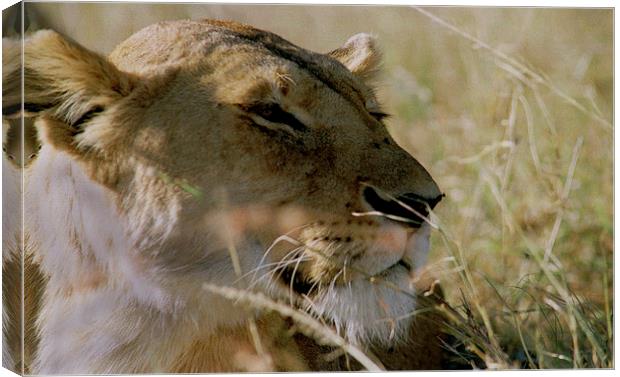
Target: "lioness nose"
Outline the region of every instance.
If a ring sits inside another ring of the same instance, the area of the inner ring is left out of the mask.
[[[395,197],[389,197],[384,194],[382,195],[373,188],[368,186],[363,189],[363,196],[366,202],[375,210],[385,215],[390,219],[404,222],[413,227],[420,227],[424,221],[424,218],[428,216],[429,210],[434,208],[445,195],[445,193],[433,198],[426,198],[414,193],[408,193],[399,195]]]

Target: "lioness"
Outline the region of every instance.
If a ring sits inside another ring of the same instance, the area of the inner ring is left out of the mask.
[[[279,299],[284,298],[326,324],[352,344],[386,355],[386,368],[427,367],[434,364],[401,361],[429,348],[429,328],[415,329],[416,294],[412,281],[423,265],[428,249],[430,229],[426,217],[443,196],[428,172],[390,137],[382,121],[385,116],[369,84],[380,62],[375,40],[367,34],[354,35],[341,47],[325,55],[304,50],[273,34],[233,22],[207,20],[163,22],[143,29],[119,45],[106,59],[51,31],[39,31],[24,41],[24,110],[39,117],[37,127],[42,149],[30,168],[25,195],[26,226],[37,251],[37,262],[48,280],[37,322],[40,340],[31,372],[44,374],[73,373],[202,372],[252,369],[254,356],[267,355],[262,370],[322,369],[326,364],[312,358],[322,352],[309,340],[291,336],[291,324],[277,315],[254,312],[203,289],[204,283],[260,291]],[[4,41],[3,51],[9,62],[3,69],[3,113],[7,116],[21,111],[19,42]]]

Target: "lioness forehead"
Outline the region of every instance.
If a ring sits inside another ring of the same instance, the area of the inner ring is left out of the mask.
[[[180,21],[162,22],[148,27],[138,32],[119,45],[110,55],[110,59],[119,69],[138,74],[147,75],[173,67],[189,67],[205,63],[215,65],[224,64],[220,58],[225,57],[229,62],[237,57],[247,60],[250,56],[255,60],[244,63],[268,63],[269,59],[282,59],[293,64],[299,69],[307,73],[352,103],[363,103],[371,92],[349,70],[336,60],[328,56],[301,48],[275,34],[235,22],[214,20],[202,20],[198,21],[182,20]]]

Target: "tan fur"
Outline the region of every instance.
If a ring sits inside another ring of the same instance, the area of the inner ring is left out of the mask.
[[[346,336],[380,356],[389,369],[435,368],[439,358],[437,318],[418,317],[392,340],[383,335],[386,325],[373,332],[363,327],[374,323],[380,306],[386,316],[397,316],[414,304],[415,290],[408,286],[403,267],[391,267],[408,253],[417,230],[364,213],[370,211],[360,192],[370,186],[392,197],[410,193],[433,200],[441,191],[425,169],[394,142],[377,115],[382,112],[370,85],[380,59],[374,39],[364,34],[352,37],[343,47],[325,55],[304,50],[271,33],[233,22],[207,20],[164,22],[146,28],[119,45],[106,59],[50,31],[38,32],[24,41],[25,102],[40,118],[37,124],[43,149],[32,169],[32,182],[27,190],[33,234],[40,243],[41,268],[49,278],[40,319],[41,342],[34,373],[210,372],[252,370],[348,369],[341,362],[334,367],[308,356],[320,353],[310,339],[292,338],[291,324],[275,315],[248,315],[224,300],[203,292],[204,281],[270,291],[290,288],[260,263],[281,263],[300,255],[292,274],[316,287],[307,300],[328,300],[322,316]],[[360,294],[377,291],[377,301],[357,303],[369,312],[354,318],[328,307],[340,301],[323,297],[332,285],[344,290],[352,282]],[[16,109],[20,99],[18,63],[10,61],[3,72],[3,109]],[[258,351],[247,327],[255,317],[264,353]],[[286,120],[272,119],[273,110],[261,111],[260,106],[278,104]],[[80,324],[67,330],[61,312],[72,313]],[[5,56],[17,58],[19,45],[4,41]],[[384,280],[407,292],[402,297],[380,283]],[[114,302],[92,311],[83,302]],[[99,350],[98,339],[119,342]],[[53,229],[55,215],[65,222]],[[53,207],[54,199],[63,201],[64,207]],[[284,233],[293,241],[281,242]],[[61,338],[58,328],[70,335]]]
[[[39,147],[31,117],[23,119],[23,129],[21,118],[3,119],[3,235],[2,295],[3,299],[3,356],[10,356],[3,359],[3,366],[17,373],[30,373],[29,367],[35,355],[38,339],[35,327],[36,318],[40,308],[41,297],[45,281],[35,256],[28,234],[22,234],[20,203],[22,188],[21,176],[22,168],[26,169],[36,157]]]
[[[36,135],[36,131],[33,124],[34,118],[23,118],[23,133],[22,130],[22,118],[15,119],[6,119],[9,127],[5,140],[3,140],[3,151],[7,159],[17,167],[21,167],[23,160],[23,165],[27,166],[35,159],[40,146]],[[22,149],[22,134],[23,136],[23,152]]]
[[[178,359],[172,369],[171,373],[218,373],[236,371],[240,372],[247,371],[261,372],[270,371],[301,371],[308,370],[308,367],[300,356],[301,352],[291,335],[289,329],[290,325],[276,314],[270,314],[262,317],[256,323],[260,336],[259,340],[263,353],[259,354],[256,349],[255,341],[252,337],[247,324],[234,328],[223,328],[207,338],[196,341]]]
[[[14,365],[4,365],[9,369],[18,373],[30,374],[30,366],[35,356],[38,340],[35,323],[40,309],[41,298],[45,284],[45,278],[31,252],[26,253],[22,264],[21,253],[17,252],[10,258],[3,261],[2,271],[3,275],[2,288],[4,310],[8,313],[8,318],[3,324],[6,344],[2,346],[8,348],[8,352],[12,357]],[[24,291],[22,295],[22,275]],[[23,335],[23,354],[22,351],[22,333]],[[22,332],[22,322],[24,327]]]

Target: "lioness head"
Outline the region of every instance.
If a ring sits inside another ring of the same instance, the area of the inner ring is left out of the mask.
[[[25,111],[42,115],[38,127],[43,147],[31,173],[32,211],[37,212],[32,231],[40,233],[43,265],[50,275],[50,284],[71,291],[108,284],[123,286],[136,300],[165,310],[204,311],[209,319],[208,295],[200,288],[204,281],[302,295],[304,308],[327,321],[354,342],[369,339],[387,341],[399,337],[416,305],[410,282],[413,272],[423,263],[428,247],[429,227],[424,219],[442,196],[426,169],[393,141],[383,122],[385,116],[370,85],[380,60],[374,39],[364,33],[352,37],[340,48],[325,55],[304,50],[271,33],[235,23],[212,21],[164,22],[142,30],[118,46],[107,60],[50,31],[39,32],[25,41]],[[19,110],[18,75],[9,69],[4,78],[4,114]],[[71,197],[60,210],[51,208],[55,190]],[[59,239],[80,253],[58,259]],[[64,222],[63,211],[72,219],[57,226],[49,222]],[[66,233],[66,237],[50,237],[54,232]]]

